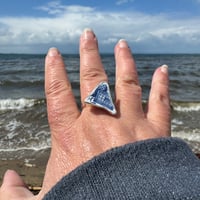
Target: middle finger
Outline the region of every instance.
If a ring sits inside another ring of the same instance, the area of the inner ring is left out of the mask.
[[[116,46],[115,50],[116,68],[116,100],[118,108],[122,117],[130,121],[130,119],[135,119],[133,118],[140,119],[144,115],[141,101],[142,93],[141,88],[139,84],[138,76],[135,63],[130,50],[126,41],[124,40],[120,40]]]

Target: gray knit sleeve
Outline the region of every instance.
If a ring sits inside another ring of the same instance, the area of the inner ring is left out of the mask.
[[[53,188],[49,192],[45,197],[44,200],[103,200],[107,199],[112,200],[135,200],[144,200],[196,200],[200,199],[200,161],[192,152],[185,142],[176,138],[158,138],[139,142],[112,149],[96,157],[77,168],[65,177]]]

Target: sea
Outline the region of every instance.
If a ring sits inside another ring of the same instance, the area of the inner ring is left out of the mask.
[[[34,159],[39,156],[48,156],[51,147],[50,132],[47,118],[46,101],[44,91],[44,63],[45,55],[15,54],[0,54],[0,160],[27,159]],[[143,91],[143,103],[147,102],[149,93],[152,75],[155,69],[159,66],[166,64],[169,66],[170,80],[170,88],[172,115],[171,124],[172,136],[181,138],[187,142],[195,153],[200,153],[200,55],[196,54],[136,54],[134,56],[137,66],[140,81]],[[62,55],[66,64],[69,77],[72,84],[74,94],[78,104],[80,104],[79,61],[79,55]],[[109,82],[113,93],[114,89],[115,75],[115,63],[113,54],[102,54],[101,56],[104,67],[109,78]]]

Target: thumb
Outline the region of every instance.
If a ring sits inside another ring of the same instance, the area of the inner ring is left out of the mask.
[[[33,194],[29,191],[24,182],[21,178],[15,171],[11,170],[7,170],[5,174],[4,175],[3,181],[2,185],[0,189],[0,200],[3,199],[9,200],[14,199],[23,199],[31,197],[33,197]]]

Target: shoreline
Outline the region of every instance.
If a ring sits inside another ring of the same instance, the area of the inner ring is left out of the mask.
[[[37,194],[40,190],[42,186],[43,178],[45,173],[48,156],[45,156],[33,161],[32,163],[27,163],[23,160],[0,160],[0,186],[2,183],[4,174],[8,169],[13,170],[15,170],[20,176],[22,178],[29,189],[31,191],[35,194]]]

